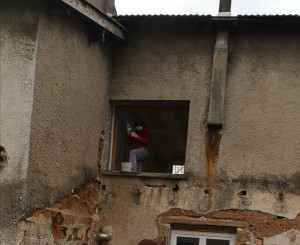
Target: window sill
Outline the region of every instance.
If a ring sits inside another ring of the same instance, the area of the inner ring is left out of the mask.
[[[102,175],[111,176],[130,177],[152,178],[161,179],[180,179],[184,180],[187,179],[187,175],[183,174],[178,174],[162,173],[144,172],[134,172],[116,171],[110,171],[102,170]]]

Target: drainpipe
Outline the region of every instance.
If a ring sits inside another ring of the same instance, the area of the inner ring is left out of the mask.
[[[210,95],[209,110],[207,124],[222,127],[223,121],[224,100],[225,94],[226,75],[227,71],[228,48],[227,44],[228,40],[228,30],[225,26],[225,28],[220,28],[217,30],[217,34],[215,48],[213,57],[212,72],[211,84],[210,91]],[[230,15],[231,0],[220,0],[219,12],[219,16]]]
[[[217,31],[215,47],[213,55],[212,74],[211,78],[210,91],[209,107],[207,121],[207,129],[205,139],[205,149],[207,165],[207,177],[206,184],[209,195],[207,195],[208,198],[206,206],[206,210],[210,210],[212,203],[212,199],[213,193],[211,188],[214,188],[216,184],[216,180],[218,165],[219,148],[221,140],[223,123],[224,123],[225,88],[227,72],[228,50],[228,27],[219,27]],[[219,16],[230,16],[231,0],[220,0],[219,12]]]

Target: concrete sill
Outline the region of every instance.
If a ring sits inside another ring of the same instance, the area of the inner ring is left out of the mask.
[[[110,171],[102,170],[102,175],[116,176],[125,177],[138,177],[147,178],[166,179],[180,179],[184,180],[187,179],[187,175],[183,174],[179,174],[161,173],[143,172],[134,172],[116,171]]]

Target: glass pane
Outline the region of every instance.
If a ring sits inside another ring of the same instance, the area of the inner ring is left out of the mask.
[[[229,240],[225,240],[211,239],[207,239],[206,241],[206,245],[230,245],[230,241]]]
[[[177,241],[176,245],[199,245],[199,238],[182,237],[177,237]]]

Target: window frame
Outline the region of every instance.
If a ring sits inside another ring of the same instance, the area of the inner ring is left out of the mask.
[[[197,245],[206,245],[206,240],[212,238],[210,239],[227,240],[229,241],[229,245],[235,245],[236,243],[236,234],[220,233],[204,232],[190,231],[176,230],[172,230],[171,233],[170,245],[176,245],[177,239],[177,237],[184,237],[199,238],[199,244]]]
[[[108,153],[108,157],[107,172],[115,172],[115,161],[117,140],[116,135],[117,135],[118,119],[118,112],[117,108],[123,107],[134,108],[135,110],[148,111],[152,111],[157,108],[160,111],[188,111],[187,126],[187,130],[189,126],[189,120],[190,100],[176,100],[172,101],[168,100],[149,100],[145,101],[135,100],[110,100],[111,107],[111,126],[110,141],[110,145]],[[169,173],[158,173],[156,174],[180,175],[185,176],[184,173],[177,174]],[[188,138],[186,138],[185,155],[186,157],[186,149]],[[148,173],[146,172],[140,172],[143,173]]]

